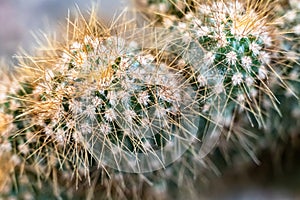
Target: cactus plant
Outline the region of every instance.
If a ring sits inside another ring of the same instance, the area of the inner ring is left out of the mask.
[[[90,170],[96,167],[108,172],[108,167],[121,172],[146,173],[165,167],[180,157],[189,146],[191,142],[197,138],[199,119],[199,107],[195,100],[197,93],[181,71],[164,63],[158,55],[152,53],[153,49],[148,50],[136,41],[135,34],[124,30],[131,24],[119,24],[118,32],[114,33],[114,28],[107,28],[98,21],[93,11],[89,20],[79,16],[73,23],[70,18],[67,25],[65,41],[53,40],[47,36],[47,51],[38,50],[35,57],[25,54],[19,57],[20,68],[16,69],[22,73],[22,77],[16,81],[18,88],[13,91],[5,91],[1,107],[3,111],[3,123],[7,122],[6,118],[11,117],[15,130],[4,130],[10,134],[11,140],[8,144],[13,145],[17,155],[21,156],[24,165],[32,165],[35,169],[35,174],[38,179],[53,180],[53,187],[56,197],[60,196],[58,185],[57,174],[63,174],[74,179],[76,187],[79,187],[79,182],[85,178],[91,185],[92,179]],[[101,173],[101,177],[107,177],[106,173]]]
[[[184,193],[195,199],[195,183],[205,183],[220,173],[219,169],[230,164],[234,165],[249,156],[258,164],[257,152],[279,138],[278,133],[288,132],[280,138],[296,134],[299,126],[299,50],[299,9],[293,1],[289,2],[289,13],[280,7],[278,2],[262,1],[226,1],[219,0],[203,1],[197,0],[185,1],[145,1],[143,4],[158,8],[153,18],[157,27],[137,27],[134,23],[121,21],[112,23],[111,27],[104,26],[98,19],[93,9],[88,20],[79,12],[73,21],[70,17],[61,32],[61,38],[51,37],[46,34],[45,43],[36,50],[35,54],[23,54],[18,57],[19,65],[14,73],[2,72],[0,91],[0,187],[2,198],[43,198],[74,199],[79,198],[130,199],[153,198],[146,195],[151,192],[154,199],[166,199],[177,198]],[[282,120],[281,115],[290,116],[296,124],[291,125],[288,118],[281,126],[272,122]]]
[[[269,102],[279,113],[278,102],[271,87],[277,85],[281,85],[295,96],[295,92],[289,87],[278,72],[288,67],[280,64],[280,57],[278,57],[278,52],[287,55],[286,50],[278,46],[279,41],[283,34],[277,27],[276,17],[272,9],[276,2],[271,3],[266,1],[258,3],[247,1],[230,1],[226,2],[220,1],[211,1],[207,2],[195,1],[192,4],[194,9],[184,15],[184,17],[171,20],[166,27],[175,35],[174,40],[170,46],[170,51],[183,58],[183,62],[190,68],[191,73],[202,94],[199,99],[200,104],[202,104],[202,116],[209,119],[212,125],[209,131],[214,132],[216,138],[222,132],[227,140],[231,138],[244,145],[251,156],[254,158],[251,148],[251,141],[247,144],[247,137],[253,134],[247,131],[243,131],[243,118],[247,118],[251,126],[256,126],[262,129],[266,127],[265,120],[269,115],[262,104]],[[274,81],[270,84],[271,76]]]

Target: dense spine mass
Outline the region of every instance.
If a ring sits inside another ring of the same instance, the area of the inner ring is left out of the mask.
[[[298,134],[299,126],[299,34],[299,7],[296,0],[284,5],[279,2],[261,1],[184,0],[145,0],[139,6],[150,6],[155,12],[146,14],[156,27],[139,27],[129,22],[118,21],[108,28],[100,23],[95,13],[91,12],[88,20],[79,12],[75,20],[69,19],[59,39],[46,36],[46,43],[32,55],[25,54],[18,56],[19,67],[12,73],[1,71],[0,83],[0,189],[2,198],[41,198],[45,196],[62,199],[91,198],[98,196],[105,199],[135,199],[150,198],[149,193],[155,199],[173,199],[174,188],[179,188],[177,199],[184,193],[193,199],[200,190],[195,186],[199,183],[209,183],[224,166],[247,162],[249,157],[256,163],[264,162],[256,157],[262,148]]]

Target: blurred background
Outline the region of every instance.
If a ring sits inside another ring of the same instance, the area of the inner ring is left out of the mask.
[[[15,54],[19,47],[21,47],[27,50],[31,49],[30,45],[33,39],[32,32],[43,31],[55,26],[57,22],[64,22],[67,16],[68,9],[72,10],[78,5],[83,12],[90,8],[93,0],[25,0],[0,0],[0,57],[3,57],[9,61],[14,54]],[[116,13],[126,6],[130,6],[129,0],[96,0],[99,4],[99,12],[100,16],[103,20],[108,21],[112,19]]]

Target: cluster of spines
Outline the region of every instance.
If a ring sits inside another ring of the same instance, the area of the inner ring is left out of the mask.
[[[157,57],[139,47],[133,42],[129,43],[121,36],[108,35],[109,30],[101,26],[96,20],[87,21],[83,20],[82,24],[69,22],[68,30],[73,39],[67,38],[66,44],[58,44],[55,40],[48,48],[52,49],[40,57],[23,56],[19,58],[23,78],[16,91],[3,91],[5,95],[4,100],[1,104],[4,113],[12,115],[12,122],[17,130],[8,130],[5,123],[2,128],[10,134],[15,148],[24,147],[18,153],[21,157],[25,164],[34,168],[38,178],[53,179],[55,195],[59,196],[57,185],[57,169],[61,170],[66,174],[70,174],[76,181],[76,187],[83,176],[90,182],[90,169],[94,167],[103,168],[108,166],[120,171],[132,171],[141,170],[152,171],[164,167],[183,153],[197,132],[197,113],[198,105],[192,104],[195,93],[179,70],[172,68],[163,62]],[[138,154],[151,155],[152,160],[140,161],[142,157]],[[168,149],[167,156],[176,155],[164,158],[164,149]],[[6,116],[1,116],[1,122],[6,123]],[[70,25],[74,25],[74,30],[70,30]],[[81,28],[85,31],[84,35],[80,32]],[[125,166],[120,166],[125,159]]]
[[[174,9],[174,7],[168,7],[170,10],[155,14],[161,23],[160,25],[168,29],[175,37],[170,46],[171,52],[182,58],[183,62],[187,67],[191,68],[193,79],[200,89],[202,96],[199,100],[202,112],[201,116],[212,122],[215,126],[220,126],[222,134],[212,134],[211,136],[219,137],[217,144],[217,152],[221,151],[227,161],[243,162],[249,155],[256,163],[260,162],[256,156],[260,149],[280,138],[286,139],[297,132],[298,122],[297,118],[299,111],[298,89],[299,75],[299,53],[298,49],[299,43],[299,9],[297,1],[289,1],[290,8],[285,4],[278,1],[274,2],[266,1],[257,2],[251,1],[194,1],[184,9]],[[293,119],[293,125],[287,122],[283,125],[279,122],[282,118]],[[284,7],[281,11],[276,10],[279,5]],[[209,131],[216,132],[217,128],[212,127]],[[171,5],[176,5],[174,1],[169,1]],[[286,117],[289,113],[293,113],[291,117]],[[153,4],[152,0],[147,3]],[[278,123],[274,122],[275,117]]]
[[[179,107],[194,104],[189,109],[192,118],[203,117],[217,126],[221,126],[227,138],[232,138],[232,142],[220,140],[218,147],[227,149],[236,139],[252,158],[256,159],[251,149],[253,144],[245,139],[242,134],[255,138],[254,134],[247,130],[244,117],[253,122],[252,117],[265,128],[262,103],[266,104],[270,101],[273,106],[276,99],[272,89],[278,85],[283,84],[287,92],[287,85],[277,71],[286,71],[279,65],[274,63],[278,56],[273,42],[277,39],[273,24],[269,22],[265,11],[255,14],[260,8],[256,4],[218,1],[205,4],[193,0],[192,9],[176,10],[181,16],[170,23],[170,18],[165,16],[167,27],[180,36],[176,47],[182,47],[175,53],[178,58],[183,54],[185,68],[188,72],[179,70],[160,62],[157,57],[133,48],[130,53],[122,51],[124,43],[123,38],[109,35],[106,29],[104,35],[94,36],[93,27],[84,27],[89,31],[79,37],[68,41],[69,46],[64,46],[62,53],[51,55],[46,67],[39,64],[39,60],[33,60],[33,64],[38,66],[35,70],[35,77],[21,86],[16,94],[9,93],[11,103],[18,103],[17,109],[8,111],[6,107],[14,106],[6,102],[3,106],[6,110],[0,121],[0,128],[7,128],[8,114],[13,114],[21,143],[29,144],[30,152],[23,150],[26,158],[34,158],[32,162],[46,163],[53,170],[59,165],[61,169],[78,168],[70,170],[79,176],[83,168],[84,174],[88,174],[93,162],[101,166],[106,164],[102,158],[95,156],[94,148],[98,148],[104,145],[115,145],[129,152],[139,153],[143,152],[154,153],[155,140],[150,139],[147,144],[145,134],[147,129],[151,129],[150,133],[159,132],[160,138],[168,142],[167,136],[176,136],[170,128],[170,124],[180,129],[186,129],[180,123],[184,116]],[[186,103],[180,104],[187,96],[192,96]],[[196,95],[192,89],[196,85],[199,89]],[[194,145],[188,152],[198,152]],[[296,25],[291,33],[298,35]],[[160,3],[176,5],[173,1]],[[142,131],[138,130],[143,124],[147,124]],[[294,53],[295,62],[300,52]],[[233,132],[238,134],[233,137],[229,137]],[[31,64],[24,62],[25,68]],[[196,137],[187,130],[192,138]],[[261,97],[268,99],[261,102]],[[204,55],[199,58],[194,55]],[[180,80],[192,75],[185,80]],[[274,83],[268,82],[275,79]],[[77,35],[75,30],[73,37]],[[213,128],[207,131],[217,130]],[[192,157],[198,154],[192,153]],[[48,157],[54,157],[54,161]]]

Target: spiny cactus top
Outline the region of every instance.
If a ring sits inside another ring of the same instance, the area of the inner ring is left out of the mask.
[[[178,32],[177,39],[178,43],[175,46],[175,52],[181,56],[188,65],[191,65],[194,72],[195,79],[199,87],[203,89],[204,95],[201,101],[213,110],[215,116],[219,115],[223,118],[230,117],[233,121],[232,113],[236,108],[252,113],[258,124],[263,125],[263,116],[260,104],[257,100],[260,93],[263,94],[275,102],[274,97],[268,86],[267,82],[269,75],[278,77],[270,60],[275,57],[274,28],[273,24],[268,18],[268,3],[254,4],[235,1],[210,1],[202,4],[195,1],[194,9],[186,13],[184,18],[178,19],[165,17],[165,26],[174,33]],[[226,118],[216,123],[226,124]]]
[[[219,0],[203,1],[196,1],[186,2],[184,9],[173,9],[177,1],[167,1],[166,5],[173,5],[166,11],[159,11],[153,15],[158,15],[161,23],[157,26],[166,28],[169,38],[168,50],[183,60],[181,60],[191,81],[199,90],[197,100],[201,106],[199,115],[208,121],[206,132],[207,137],[211,138],[209,147],[201,147],[210,149],[219,142],[219,146],[226,144],[228,150],[233,144],[227,140],[231,138],[238,145],[243,146],[250,156],[255,159],[251,141],[255,135],[242,127],[247,126],[262,128],[266,128],[265,118],[269,115],[268,110],[274,109],[280,117],[278,105],[280,101],[274,92],[276,87],[280,87],[285,91],[296,96],[296,90],[285,81],[285,76],[282,71],[290,70],[297,71],[296,67],[289,65],[283,65],[281,56],[285,58],[288,54],[287,49],[280,46],[278,41],[285,40],[282,31],[278,29],[276,20],[281,17],[276,16],[274,2],[262,1],[258,3],[249,0],[243,1],[223,1]],[[148,1],[149,4],[159,5],[158,1]],[[298,27],[293,27],[294,31]],[[226,141],[222,141],[223,136]]]
[[[60,144],[69,143],[71,139],[87,147],[90,151],[97,152],[96,158],[99,159],[99,164],[106,164],[118,167],[122,170],[121,163],[116,163],[115,159],[123,161],[125,166],[131,163],[139,166],[130,166],[128,170],[132,167],[132,171],[147,170],[153,169],[141,169],[151,167],[150,162],[142,166],[141,160],[154,162],[156,158],[162,163],[156,163],[160,168],[171,161],[163,160],[162,155],[157,155],[154,151],[159,151],[167,145],[180,145],[172,142],[180,137],[193,137],[197,133],[195,106],[192,105],[195,94],[192,89],[184,85],[183,76],[177,71],[158,61],[150,54],[143,55],[139,50],[132,51],[121,38],[111,37],[103,39],[86,36],[83,43],[75,42],[71,45],[68,53],[63,54],[62,58],[54,68],[46,70],[45,79],[40,81],[33,93],[39,94],[41,99],[40,104],[49,106],[47,115],[37,115],[37,120],[44,130],[45,134],[53,138]],[[140,153],[139,160],[135,159]]]
[[[166,166],[178,158],[189,146],[192,141],[197,139],[197,134],[199,121],[198,112],[199,107],[196,101],[196,92],[180,71],[161,61],[159,57],[144,50],[135,40],[128,40],[119,35],[111,36],[106,28],[99,28],[99,24],[93,24],[101,30],[95,34],[92,27],[88,27],[85,34],[77,33],[75,38],[71,39],[58,50],[46,52],[44,56],[24,58],[22,62],[23,70],[30,70],[21,93],[15,96],[21,104],[15,117],[19,127],[21,127],[20,134],[31,132],[32,137],[28,142],[35,140],[41,140],[41,149],[48,148],[49,144],[55,149],[60,149],[58,154],[62,157],[62,162],[71,161],[75,167],[88,169],[91,165],[112,167],[121,171],[138,172],[152,171]],[[82,159],[82,154],[86,155],[86,158]]]

